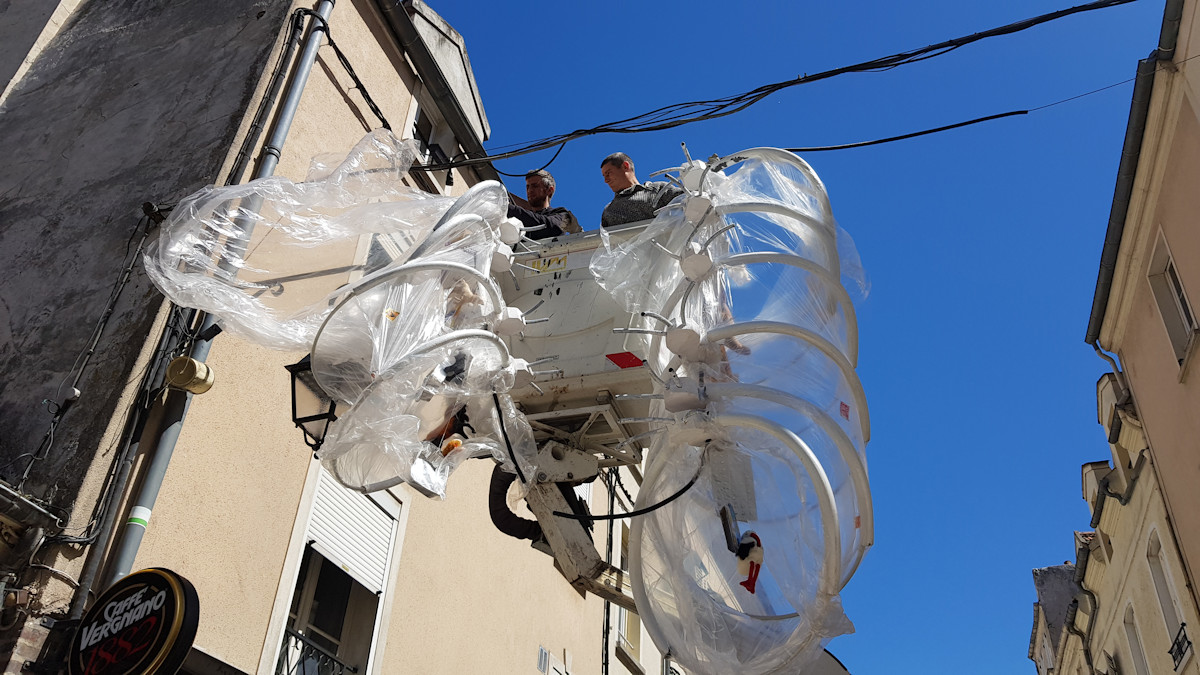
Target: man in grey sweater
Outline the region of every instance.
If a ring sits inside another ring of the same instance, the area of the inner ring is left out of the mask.
[[[674,198],[682,194],[683,190],[669,183],[657,182],[640,183],[635,174],[633,162],[627,154],[619,152],[608,156],[602,161],[601,168],[604,181],[614,191],[614,198],[605,208],[602,214],[601,225],[605,227],[654,218],[655,211],[671,202]]]

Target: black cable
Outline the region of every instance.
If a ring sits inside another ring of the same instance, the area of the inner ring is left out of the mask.
[[[508,152],[423,167],[428,170],[442,170],[490,162],[529,154],[587,136],[608,133],[637,133],[668,129],[695,122],[720,118],[737,113],[783,89],[831,78],[842,74],[885,71],[945,54],[964,46],[987,38],[1016,33],[1038,25],[1079,13],[1127,4],[1136,0],[1097,0],[1090,3],[1041,15],[1002,26],[920,48],[792,79],[764,85],[750,91],[722,98],[678,103],[666,106],[622,120],[533,141]]]
[[[328,43],[334,51],[336,56],[362,95],[369,108],[381,123],[382,127],[390,131],[392,128],[383,115],[381,111],[369,94],[364,85],[357,75],[350,63],[333,39],[327,20],[312,10],[302,10],[307,14],[321,22],[322,26],[313,29],[324,32]]]
[[[75,401],[73,396],[62,400],[62,391],[68,379],[74,376],[70,386],[72,390],[76,391],[86,372],[92,358],[95,354],[105,330],[131,278],[150,233],[149,218],[143,216],[132,231],[126,246],[126,252],[117,279],[114,283],[104,309],[93,330],[83,351],[77,356],[68,375],[60,382],[55,394],[55,400],[43,400],[52,416],[49,426],[35,452],[23,454],[0,467],[0,471],[6,469],[24,456],[30,458],[16,487],[22,489],[36,464],[47,457],[54,445],[56,428]],[[140,232],[141,237],[132,255],[129,250],[130,243]]]
[[[898,141],[931,134],[1006,117],[1029,114],[1030,110],[1020,110],[986,116],[967,121],[911,133],[876,140],[831,146],[825,146],[790,148],[786,148],[787,151],[795,153],[806,152],[806,153],[864,147]]]
[[[504,424],[504,415],[500,405],[498,395],[494,391],[493,398],[499,420],[499,424],[507,449],[508,455],[513,464],[518,476],[523,484],[527,484],[528,482],[517,460]]]
[[[619,472],[619,468],[610,469],[610,472],[615,480],[615,483],[620,489],[625,496],[629,504],[633,505],[636,501],[625,487],[622,480]]]
[[[699,477],[699,469],[689,482],[677,492],[658,503],[638,510],[618,514],[579,516],[575,514],[556,511],[552,512],[554,516],[564,517],[576,520],[594,520],[607,521],[639,516],[652,512],[669,504],[687,492],[697,481]]]
[[[291,56],[301,37],[305,12],[312,10],[297,9],[290,19],[291,33],[282,46],[279,58],[269,80],[267,90],[256,111],[254,117],[225,181],[226,186],[240,182],[253,146],[257,143],[265,124],[267,114],[277,97],[283,78],[283,71],[290,61]]]
[[[530,172],[519,174],[513,174],[504,172],[497,169],[497,173],[505,176],[516,177],[524,177],[528,175],[528,173],[536,173],[549,167],[557,158],[565,146],[565,141],[559,145],[558,149],[554,154],[549,161],[541,167]]]

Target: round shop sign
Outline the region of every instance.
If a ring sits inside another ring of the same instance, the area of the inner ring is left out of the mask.
[[[125,675],[174,674],[180,668],[194,641],[199,617],[199,602],[194,586],[183,577],[167,569],[149,568],[126,576],[108,588],[85,614],[71,645],[68,664],[69,675]]]

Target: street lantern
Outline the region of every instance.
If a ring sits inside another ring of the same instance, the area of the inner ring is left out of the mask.
[[[316,381],[311,369],[310,355],[306,355],[300,362],[284,366],[291,375],[292,420],[304,432],[305,442],[315,453],[321,446],[328,430],[329,424],[337,419],[335,414],[336,404],[325,392]]]

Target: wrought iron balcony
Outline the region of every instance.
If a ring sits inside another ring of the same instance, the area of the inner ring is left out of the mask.
[[[358,672],[356,667],[350,666],[338,660],[335,656],[292,629],[285,629],[285,635],[276,670],[276,675],[345,675]]]
[[[1174,669],[1178,669],[1192,644],[1188,637],[1185,629],[1187,624],[1181,622],[1178,632],[1169,650],[1173,660]]]

